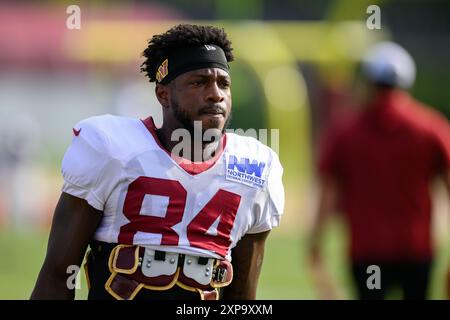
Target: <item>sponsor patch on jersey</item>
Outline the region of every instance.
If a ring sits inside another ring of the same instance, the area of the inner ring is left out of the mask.
[[[254,187],[259,188],[263,187],[265,182],[265,178],[263,174],[266,166],[266,163],[244,157],[239,158],[233,155],[227,155],[226,160],[226,179],[229,180],[238,182]]]

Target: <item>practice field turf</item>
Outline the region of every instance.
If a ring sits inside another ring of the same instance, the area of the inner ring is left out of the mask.
[[[311,278],[311,274],[307,263],[306,249],[301,235],[273,232],[267,243],[265,258],[258,291],[258,299],[313,299],[317,298]],[[37,275],[45,254],[47,238],[47,232],[20,233],[2,230],[0,234],[0,299],[28,299],[35,282]],[[337,226],[331,226],[325,241],[325,257],[330,270],[342,287],[342,291],[345,299],[353,299],[354,295],[343,254],[344,246],[344,240],[342,230]],[[444,290],[443,275],[445,271],[446,263],[449,259],[449,252],[448,247],[440,252],[439,259],[435,265],[430,291],[432,299],[444,299]],[[86,299],[87,293],[84,272],[81,273],[81,289],[77,291],[77,299]],[[394,293],[390,297],[394,299],[399,296]]]

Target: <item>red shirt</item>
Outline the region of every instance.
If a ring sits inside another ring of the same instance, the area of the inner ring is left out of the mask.
[[[447,119],[438,113],[414,100],[408,94],[398,91],[388,91],[379,95],[375,102],[362,113],[331,130],[325,139],[320,158],[319,169],[321,174],[335,177],[340,187],[340,204],[349,223],[350,239],[350,253],[353,261],[382,260],[388,261],[399,260],[416,260],[427,259],[432,256],[431,234],[431,201],[429,185],[434,177],[450,167],[450,127]]]

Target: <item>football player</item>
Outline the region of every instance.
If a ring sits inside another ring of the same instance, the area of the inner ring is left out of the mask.
[[[362,61],[362,74],[367,87],[367,100],[362,111],[355,116],[344,120],[326,133],[319,160],[320,192],[315,221],[311,233],[310,252],[314,268],[318,271],[319,285],[326,283],[325,290],[333,286],[327,281],[326,269],[320,254],[320,244],[325,224],[331,212],[342,209],[349,232],[349,247],[348,254],[358,298],[363,300],[384,299],[391,288],[398,286],[402,289],[404,299],[426,300],[429,281],[436,255],[432,240],[432,201],[429,185],[438,177],[445,183],[450,195],[450,124],[443,115],[413,98],[407,91],[415,82],[416,67],[413,59],[404,48],[394,42],[380,42],[370,48]]]
[[[54,215],[46,256],[32,295],[33,299],[74,299],[74,289],[68,285],[68,267],[80,265],[88,247],[86,270],[89,288],[89,299],[254,299],[263,258],[265,241],[271,229],[279,224],[284,205],[283,170],[276,153],[255,139],[224,132],[231,117],[231,81],[229,64],[233,59],[231,44],[224,30],[213,27],[183,24],[174,27],[162,34],[153,36],[143,54],[145,58],[141,68],[151,82],[156,82],[155,94],[163,109],[163,125],[157,128],[151,117],[143,120],[107,115],[88,118],[76,124],[72,142],[65,155],[62,164],[64,184]],[[180,137],[190,137],[180,142]]]

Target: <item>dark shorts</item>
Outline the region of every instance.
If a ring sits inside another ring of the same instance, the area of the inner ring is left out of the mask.
[[[90,284],[90,288],[88,296],[88,300],[116,300],[113,296],[106,291],[105,284],[111,274],[108,267],[108,261],[111,250],[114,248],[115,244],[108,244],[97,242],[96,241],[90,244],[91,252],[88,256],[88,276]],[[186,290],[176,285],[174,285],[171,289],[160,291],[143,289],[135,296],[134,300],[200,300],[200,293]]]
[[[392,262],[387,263],[385,262],[352,263],[352,272],[359,299],[364,300],[383,300],[386,296],[386,292],[397,286],[403,291],[403,299],[408,300],[425,300],[427,297],[427,293],[430,275],[432,260],[426,261]],[[375,274],[374,271],[368,273],[367,270],[370,265],[377,265],[380,269],[380,289],[369,289],[367,284],[368,278]]]

